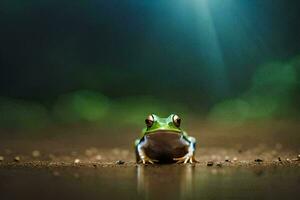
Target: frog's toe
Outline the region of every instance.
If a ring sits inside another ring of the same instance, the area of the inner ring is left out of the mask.
[[[186,155],[182,157],[172,159],[178,162],[176,163],[184,163],[184,164],[188,163],[188,162],[192,164],[193,162],[197,162],[192,154],[192,156],[191,156],[187,154],[188,155]]]
[[[188,156],[185,156],[181,157],[172,159],[178,162],[176,163],[182,163],[186,164],[190,159]]]
[[[142,164],[148,164],[146,163],[154,164],[154,162],[158,162],[158,160],[151,159],[147,157],[142,159]]]

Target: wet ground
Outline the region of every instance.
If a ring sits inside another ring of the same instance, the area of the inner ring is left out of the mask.
[[[232,149],[214,148],[202,149],[197,157],[200,163],[183,165],[176,164],[166,165],[144,165],[134,163],[134,154],[128,149],[118,149],[120,148],[102,150],[93,147],[85,150],[83,154],[72,152],[66,155],[62,154],[50,154],[44,157],[41,152],[34,150],[32,154],[19,156],[7,155],[0,164],[0,194],[2,200],[19,199],[146,199],[247,199],[300,199],[300,159],[296,152],[279,150],[270,150],[266,147],[260,146],[245,151]]]
[[[203,135],[193,134],[198,140],[197,159],[200,163],[183,165],[176,164],[166,165],[150,165],[144,166],[136,163],[132,143],[137,134],[127,133],[123,135],[117,134],[118,130],[111,130],[111,135],[105,136],[92,133],[85,135],[77,133],[84,132],[102,131],[95,129],[73,129],[76,134],[60,134],[65,130],[70,129],[56,130],[58,134],[46,134],[41,137],[22,135],[11,135],[8,131],[6,138],[2,136],[0,150],[0,200],[23,199],[171,199],[300,199],[300,159],[299,136],[297,132],[290,134],[291,130],[285,126],[276,126],[268,127],[230,128],[224,129],[208,128]],[[273,134],[260,134],[267,131]],[[242,133],[235,134],[241,130],[246,130]]]
[[[300,187],[299,167],[294,166],[284,167],[267,168],[259,166],[252,169],[234,168],[199,167],[190,165],[182,166],[169,165],[167,166],[103,166],[95,169],[80,167],[44,168],[34,169],[26,167],[6,169],[0,169],[1,179],[1,199],[201,199],[299,199],[299,185]]]

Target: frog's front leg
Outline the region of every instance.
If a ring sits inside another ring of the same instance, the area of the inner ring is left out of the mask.
[[[191,162],[189,163],[198,162],[195,158],[196,139],[193,137],[187,137],[188,141],[189,141],[188,150],[187,154],[185,156],[177,158],[174,158],[175,161],[177,161],[177,163],[183,163],[185,164],[189,162]]]
[[[146,155],[145,150],[144,148],[148,145],[147,144],[145,140],[146,139],[140,139],[142,140],[137,140],[135,141],[136,153],[137,162],[141,162],[140,161],[144,164],[145,164],[149,163],[154,164],[154,162],[158,162],[158,160],[151,159]]]

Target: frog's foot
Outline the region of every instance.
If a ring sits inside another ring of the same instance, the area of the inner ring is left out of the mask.
[[[148,164],[146,163],[154,164],[154,162],[158,162],[158,160],[151,159],[145,155],[143,156],[141,156],[141,160],[142,164]]]
[[[198,162],[195,158],[195,150],[196,142],[195,138],[191,137],[188,137],[189,142],[188,151],[186,155],[182,157],[177,158],[173,158],[173,160],[177,161],[177,163],[184,163],[184,164],[188,163],[188,162],[192,164],[192,163],[196,163]]]
[[[145,152],[143,148],[143,143],[142,143],[138,145],[137,146],[136,151],[138,160],[143,164],[148,164],[146,163],[154,164],[154,162],[158,162],[158,160],[155,160],[148,157]]]
[[[187,153],[185,156],[177,158],[172,159],[178,162],[176,163],[184,163],[184,164],[188,163],[188,162],[192,164],[192,163],[196,163],[198,162],[195,158],[193,154]]]

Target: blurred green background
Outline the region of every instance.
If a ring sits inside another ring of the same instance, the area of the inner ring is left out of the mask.
[[[190,119],[242,124],[246,122],[283,119],[288,120],[298,120],[300,116],[300,25],[300,3],[296,1],[266,0],[239,1],[229,0],[184,0],[164,1],[128,0],[124,1],[114,0],[58,0],[26,0],[0,0],[0,127],[21,129],[43,128],[59,124],[73,124],[82,123],[122,125],[127,124],[142,127],[144,119],[150,112],[165,116],[173,112]]]

